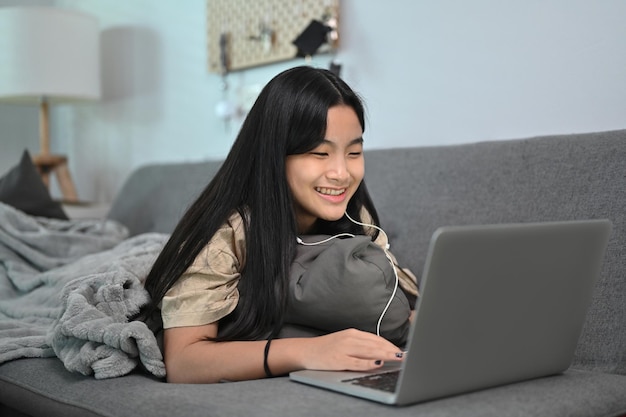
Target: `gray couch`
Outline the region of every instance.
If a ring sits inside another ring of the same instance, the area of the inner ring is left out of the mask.
[[[178,385],[165,383],[139,371],[120,378],[97,380],[68,372],[57,358],[20,359],[0,365],[0,415],[75,416],[320,416],[414,416],[626,416],[626,257],[626,130],[489,142],[451,146],[374,150],[366,152],[366,179],[397,258],[416,273],[421,273],[430,235],[440,225],[608,218],[614,223],[601,275],[571,369],[562,374],[400,408],[385,406],[294,383],[285,378],[210,385]],[[124,223],[134,235],[149,231],[169,232],[188,204],[216,171],[220,162],[193,163],[141,167],[130,176],[113,205],[108,217]]]

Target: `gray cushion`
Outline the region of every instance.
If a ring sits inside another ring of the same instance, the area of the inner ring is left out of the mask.
[[[0,201],[26,213],[34,216],[63,219],[67,220],[68,218],[59,202],[54,201],[51,197],[47,188],[33,163],[29,153],[25,150],[19,163],[7,172],[0,180]]]
[[[351,328],[376,333],[381,312],[386,311],[380,323],[379,334],[398,346],[404,345],[408,336],[409,326],[410,305],[404,293],[399,289],[394,290],[396,282],[393,268],[382,248],[372,241],[370,236],[356,236],[348,239],[332,238],[327,235],[303,235],[303,243],[297,246],[297,254],[291,266],[287,308],[284,319],[286,323],[308,326],[330,332]]]

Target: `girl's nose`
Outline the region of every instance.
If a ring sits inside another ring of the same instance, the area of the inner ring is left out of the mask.
[[[337,157],[329,161],[329,166],[327,172],[327,178],[337,181],[342,181],[348,179],[350,175],[345,159],[341,157]]]

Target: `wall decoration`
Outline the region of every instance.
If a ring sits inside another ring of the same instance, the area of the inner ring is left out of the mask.
[[[339,0],[207,0],[208,62],[208,71],[224,75],[229,72],[319,53],[331,52],[338,47],[339,37]],[[304,50],[293,44],[298,39],[298,46],[304,45]]]

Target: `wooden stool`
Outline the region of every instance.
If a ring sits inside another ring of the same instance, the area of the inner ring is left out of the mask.
[[[77,202],[78,200],[76,189],[72,180],[67,164],[67,157],[57,155],[41,154],[33,157],[33,162],[39,171],[46,186],[49,187],[50,177],[51,174],[56,174],[58,183],[63,196],[63,200],[69,202]]]

